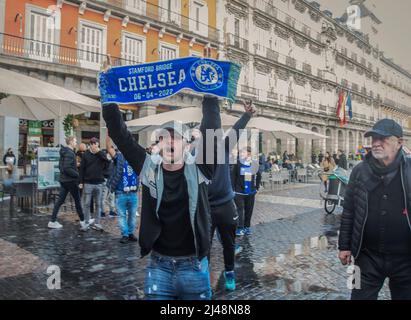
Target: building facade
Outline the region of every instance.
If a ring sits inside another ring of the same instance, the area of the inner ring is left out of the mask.
[[[98,99],[97,74],[109,54],[114,65],[135,64],[195,55],[235,61],[242,65],[237,101],[231,105],[226,104],[226,111],[233,114],[241,112],[241,100],[253,99],[259,110],[259,114],[324,134],[328,139],[309,141],[302,139],[279,140],[271,133],[262,133],[262,151],[266,154],[273,151],[280,153],[286,150],[308,161],[311,152],[344,150],[353,153],[357,146],[370,143],[363,138],[364,133],[376,120],[387,117],[395,119],[403,125],[408,145],[411,134],[411,75],[379,51],[376,35],[383,24],[368,8],[365,0],[351,0],[360,9],[361,27],[358,31],[347,27],[347,14],[338,18],[314,1],[293,0],[52,0],[0,0],[0,67],[23,73]],[[201,105],[202,96],[186,90],[170,98],[145,104],[121,106],[125,117],[129,119],[180,108]],[[9,147],[25,147],[29,140],[29,124],[26,120],[3,117],[0,121],[0,155]],[[87,142],[92,136],[105,136],[99,113],[76,116],[74,131],[79,141]],[[336,117],[337,96],[341,90],[349,91],[352,97],[353,119],[341,128]],[[62,119],[50,119],[42,123],[41,144],[46,145],[62,138]],[[141,143],[147,144],[148,138],[146,134],[139,137]]]
[[[217,58],[219,47],[218,31],[216,27],[216,2],[212,0],[90,0],[86,1],[72,0],[0,0],[0,67],[23,73],[75,91],[93,98],[98,98],[97,75],[109,54],[114,66],[142,63],[188,56],[204,56]],[[190,92],[184,92],[166,100],[147,104],[122,106],[125,116],[129,119],[181,107],[200,105],[201,97]],[[10,145],[16,151],[20,132],[20,147],[24,148],[27,143],[26,128],[28,123],[23,119],[0,118],[1,155]],[[78,140],[86,142],[93,136],[103,136],[104,132],[100,128],[100,116],[96,114],[77,115],[74,130]],[[51,119],[43,123],[42,146],[50,142],[57,143],[56,138],[61,135],[63,119]],[[54,140],[47,137],[51,132],[45,128],[54,128]]]
[[[362,136],[378,119],[388,117],[396,120],[405,128],[406,144],[410,144],[411,130],[410,124],[411,108],[411,74],[386,57],[378,48],[375,38],[382,23],[366,6],[366,2],[352,0],[351,4],[356,5],[361,19],[361,30],[354,30],[347,27],[347,14],[335,19],[332,12],[322,9],[315,1],[294,0],[225,0],[219,4],[217,21],[224,38],[226,58],[240,63],[243,67],[238,93],[238,99],[253,99],[259,108],[260,114],[326,135],[328,139],[309,141],[296,139],[290,140],[276,139],[273,135],[265,133],[262,140],[265,154],[273,151],[280,153],[286,150],[308,161],[311,152],[327,151],[334,152],[338,149],[342,149],[346,152],[355,152],[357,146],[371,143]],[[353,118],[344,127],[340,127],[336,114],[338,96],[341,89],[352,94]],[[241,108],[235,103],[231,108],[231,112],[238,112]]]

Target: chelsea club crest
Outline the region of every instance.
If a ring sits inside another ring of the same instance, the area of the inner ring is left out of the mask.
[[[195,62],[192,66],[190,71],[192,80],[197,87],[202,90],[215,90],[221,87],[223,83],[223,72],[222,68],[211,60],[202,59]]]

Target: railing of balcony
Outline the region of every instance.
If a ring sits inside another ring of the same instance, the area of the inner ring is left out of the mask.
[[[293,58],[258,44],[254,44],[254,54],[263,57],[267,59],[287,66],[298,70],[310,75],[311,74],[322,78],[322,73],[320,69],[314,68],[306,62],[299,61]]]
[[[176,11],[176,8],[171,8],[171,10],[150,2],[142,0],[141,1],[127,0],[103,0],[105,1],[93,0],[97,2],[104,2],[123,9],[131,13],[163,22],[167,24],[172,25],[208,38],[214,41],[218,41],[218,29],[207,24],[184,15]]]
[[[250,94],[256,96],[257,96],[257,93],[258,89],[251,87],[250,87],[246,85],[241,85],[241,92],[243,93]]]
[[[107,55],[97,51],[88,51],[76,48],[68,47],[46,42],[0,33],[0,54],[24,58],[46,62],[80,67],[93,70],[100,70],[101,66],[106,60]],[[112,57],[112,66],[131,65],[143,62],[125,59],[118,57]]]
[[[229,32],[226,36],[226,41],[227,46],[231,46],[241,50],[248,51],[249,49],[249,44],[248,40],[240,37],[234,34],[230,33]]]
[[[320,41],[321,37],[320,33],[311,29],[309,26],[297,20],[285,12],[282,11],[266,0],[254,0],[254,7],[275,18],[297,30],[309,36],[313,39]],[[252,3],[252,1],[249,2]]]

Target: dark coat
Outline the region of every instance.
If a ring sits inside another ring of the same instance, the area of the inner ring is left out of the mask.
[[[78,182],[79,180],[79,173],[77,169],[76,156],[73,150],[67,147],[63,146],[62,146],[60,150],[60,158],[59,163],[60,177],[59,181],[63,183],[66,182]]]
[[[344,208],[341,220],[341,224],[339,238],[339,250],[350,251],[356,260],[362,247],[363,236],[368,214],[368,202],[370,189],[369,182],[373,174],[370,164],[367,160],[371,155],[371,153],[366,156],[366,160],[355,166],[351,174],[349,182],[345,192],[344,203]],[[403,153],[401,156],[403,157],[400,168],[403,190],[408,212],[411,210],[411,157],[407,156]],[[407,220],[411,230],[411,225],[409,215],[407,213]]]

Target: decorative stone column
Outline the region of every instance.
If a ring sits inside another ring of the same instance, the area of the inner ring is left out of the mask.
[[[64,117],[59,117],[54,119],[54,145],[56,146],[60,144],[65,145],[65,135],[63,121],[64,121]]]

